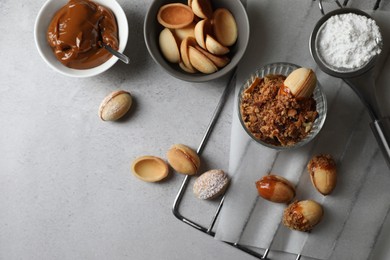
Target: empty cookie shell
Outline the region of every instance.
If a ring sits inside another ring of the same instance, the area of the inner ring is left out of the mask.
[[[197,43],[204,49],[206,49],[206,44],[205,39],[206,41],[206,35],[211,34],[212,32],[212,27],[211,22],[209,19],[205,19],[200,21],[195,25],[194,32]]]
[[[194,37],[187,37],[182,41],[180,46],[180,50],[182,61],[185,66],[188,70],[192,72],[192,71],[196,72],[195,68],[191,65],[189,55],[189,47],[192,46],[198,46]]]
[[[195,23],[191,23],[191,24],[183,28],[174,29],[174,33],[177,38],[181,41],[188,37],[195,37],[194,31],[195,25]]]
[[[229,179],[227,175],[222,170],[217,169],[211,170],[204,173],[197,178],[195,182],[193,187],[193,191],[196,196],[201,199],[213,199],[223,194],[227,187],[229,183]]]
[[[236,22],[234,16],[232,15],[230,11],[224,8],[218,8],[213,14],[213,25],[214,33],[216,40],[220,43],[225,46],[231,46],[236,42],[238,35],[238,31]]]
[[[144,181],[149,182],[156,182],[161,180],[168,176],[169,170],[168,164],[165,161],[158,157],[154,156],[141,156],[134,160],[132,164],[132,170],[134,175],[138,178]]]
[[[194,13],[197,17],[205,19],[206,18],[211,18],[213,11],[210,0],[191,0],[193,1],[188,1],[189,5],[191,6]]]
[[[218,69],[214,63],[194,47],[190,46],[189,49],[189,58],[192,66],[199,71],[206,74],[210,74],[216,72]]]
[[[202,48],[198,46],[196,46],[194,47],[208,58],[219,68],[221,68],[227,65],[230,61],[230,59],[226,56],[220,56],[214,55],[210,53]]]
[[[159,10],[157,15],[157,19],[160,24],[167,28],[174,29],[179,28],[183,28],[189,25],[193,22],[194,16],[194,14],[192,10],[189,6],[179,3],[173,3],[171,4],[167,4],[162,6]]]
[[[178,45],[176,40],[173,34],[170,29],[166,28],[162,30],[159,36],[159,44],[161,51],[163,55],[169,62],[174,63],[179,63],[180,61],[180,54]]]
[[[180,62],[179,65],[180,68],[184,71],[188,73],[192,73],[192,74],[197,72],[197,70],[193,68],[190,68],[186,67],[186,65],[182,62]]]
[[[207,34],[205,42],[206,48],[210,53],[217,55],[224,55],[230,52],[229,48],[225,47],[211,36]]]
[[[200,166],[200,159],[197,153],[187,146],[182,144],[176,144],[171,146],[167,153],[167,158],[169,163],[172,167],[173,169],[179,173],[187,175],[192,175],[196,174]]]

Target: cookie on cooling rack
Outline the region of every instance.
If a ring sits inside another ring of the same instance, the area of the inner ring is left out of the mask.
[[[193,191],[196,196],[200,199],[213,199],[219,196],[224,193],[224,192],[228,186],[229,182],[229,178],[225,172],[219,169],[214,169],[206,172],[199,176],[196,180],[193,187]]]

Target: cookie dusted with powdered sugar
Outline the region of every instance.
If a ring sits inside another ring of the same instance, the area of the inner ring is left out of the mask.
[[[193,187],[193,191],[196,196],[201,199],[213,199],[224,193],[229,183],[229,178],[223,171],[218,169],[213,169],[215,170],[210,170],[204,173],[197,178],[195,182]]]

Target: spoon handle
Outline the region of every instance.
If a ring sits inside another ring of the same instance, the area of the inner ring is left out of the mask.
[[[390,119],[388,116],[387,118],[383,118],[376,120],[373,121],[370,125],[376,139],[389,168],[390,168]]]
[[[376,100],[375,89],[375,84],[371,75],[372,70],[359,77],[350,79],[343,79],[354,91],[358,96],[362,102],[366,107],[372,121],[370,124],[371,129],[375,137],[389,168],[390,168],[390,117],[383,117]]]
[[[130,60],[127,56],[122,53],[119,52],[115,50],[108,45],[104,43],[102,43],[105,49],[118,58],[123,62],[127,64],[129,64]]]

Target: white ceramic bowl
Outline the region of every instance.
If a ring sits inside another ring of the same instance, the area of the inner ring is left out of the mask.
[[[50,67],[62,74],[73,77],[89,77],[97,75],[107,70],[117,62],[118,58],[114,56],[101,65],[90,69],[74,69],[66,67],[59,61],[57,59],[47,41],[46,36],[47,30],[52,18],[57,11],[69,1],[67,0],[48,0],[43,6],[39,12],[35,23],[34,32],[35,43],[41,56]],[[126,46],[128,38],[128,22],[125,14],[121,6],[114,0],[93,0],[97,3],[108,7],[114,14],[116,18],[118,26],[119,42],[119,52],[123,52]]]
[[[163,28],[157,21],[157,14],[160,7],[169,3],[182,3],[187,4],[187,0],[153,0],[146,15],[144,25],[144,36],[146,45],[150,54],[155,62],[165,69],[167,73],[179,79],[192,82],[204,82],[216,79],[222,77],[235,68],[245,53],[249,41],[250,27],[248,17],[245,8],[240,0],[211,0],[214,9],[223,7],[229,10],[233,15],[236,21],[238,29],[238,38],[236,43],[231,48],[230,56],[231,60],[227,65],[216,72],[211,74],[207,74],[197,73],[193,74],[185,72],[176,64],[169,63],[163,56],[160,50],[159,43],[158,44],[159,35]]]

